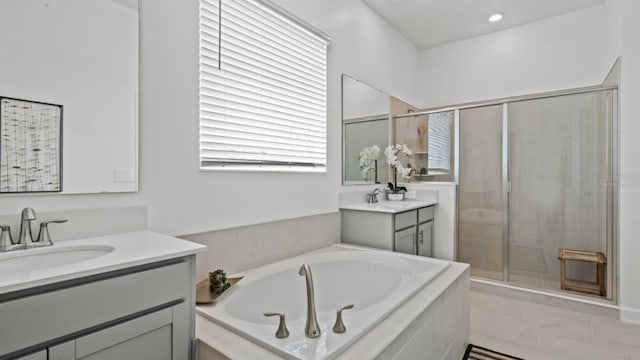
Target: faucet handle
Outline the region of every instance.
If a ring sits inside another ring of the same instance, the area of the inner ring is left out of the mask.
[[[276,332],[276,337],[279,338],[286,338],[289,336],[289,332],[286,326],[285,319],[285,314],[283,313],[275,313],[267,312],[262,315],[269,317],[274,316],[279,316],[280,319],[278,328]]]
[[[50,219],[44,221],[40,223],[40,228],[36,243],[38,243],[38,246],[42,246],[53,245],[48,229],[48,225],[51,223],[64,223],[68,221],[68,219]]]
[[[13,240],[11,235],[10,226],[8,225],[0,225],[0,231],[1,229],[0,238],[0,251],[7,251],[11,249],[14,244],[13,245]]]
[[[342,316],[342,311],[345,310],[349,310],[354,308],[354,307],[355,306],[352,304],[345,306],[337,310],[337,316],[336,321],[333,327],[333,332],[336,333],[342,333],[346,332],[346,328],[343,321]]]

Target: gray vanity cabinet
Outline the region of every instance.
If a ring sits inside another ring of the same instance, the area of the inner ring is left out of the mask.
[[[406,211],[393,213],[341,209],[341,241],[345,243],[364,246],[429,257],[433,256],[434,206],[430,206]]]
[[[194,256],[188,256],[75,280],[33,294],[29,291],[8,301],[0,301],[0,312],[3,316],[3,326],[6,331],[0,330],[0,359],[13,358],[12,353],[24,360],[96,360],[119,359],[154,360],[179,360],[192,359],[192,349],[194,310],[193,292],[195,260]],[[40,352],[30,353],[28,349],[38,350],[40,346]]]

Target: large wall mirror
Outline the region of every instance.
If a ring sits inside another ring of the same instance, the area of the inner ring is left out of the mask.
[[[66,194],[112,192],[132,192],[138,189],[138,0],[1,0],[0,5],[0,93],[2,104],[0,135],[0,154],[5,157],[0,170],[0,195],[43,192],[43,182],[53,186],[44,191]],[[60,181],[59,188],[54,187],[56,179]]]
[[[380,183],[385,184],[390,181],[389,168],[385,159],[384,150],[390,144],[405,144],[413,153],[413,157],[405,159],[404,166],[414,169],[411,174],[411,182],[454,181],[454,130],[455,116],[454,111],[425,111],[387,94],[359,80],[344,74],[342,80],[343,185],[354,185]]]
[[[342,75],[342,109],[343,131],[343,185],[351,185],[373,183],[386,183],[389,177],[388,168],[384,159],[384,149],[388,146],[390,138],[389,126],[390,106],[390,99],[389,95],[365,83],[347,75]]]

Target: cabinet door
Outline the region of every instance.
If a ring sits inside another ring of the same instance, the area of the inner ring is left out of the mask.
[[[76,360],[75,345],[75,339],[65,343],[50,347],[48,348],[49,355],[48,360]]]
[[[76,359],[91,360],[126,359],[147,360],[172,360],[172,308],[167,308],[94,333],[75,340],[76,346]]]
[[[418,250],[417,254],[421,256],[432,257],[433,255],[433,221],[429,221],[418,226],[417,243]]]
[[[402,253],[411,254],[416,254],[416,226],[408,229],[395,232],[394,241],[394,251]]]

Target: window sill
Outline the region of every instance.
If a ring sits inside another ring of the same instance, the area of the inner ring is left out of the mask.
[[[327,173],[327,167],[312,167],[290,166],[284,166],[270,165],[266,166],[256,165],[227,165],[221,166],[212,166],[200,167],[200,171],[207,172],[258,172],[263,173],[267,172],[276,173]]]

